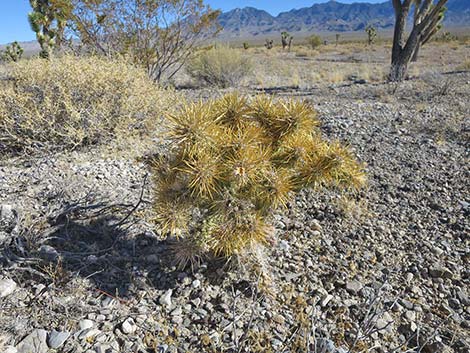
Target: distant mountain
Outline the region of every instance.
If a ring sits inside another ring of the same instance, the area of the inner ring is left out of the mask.
[[[380,29],[394,28],[394,11],[391,1],[373,4],[369,3],[360,3],[346,4],[334,1],[324,3],[314,4],[313,6],[284,12],[275,17],[265,11],[250,7],[232,10],[221,14],[218,21],[224,28],[220,36],[227,38],[266,35],[287,31],[293,33],[301,33],[330,31],[334,32],[355,31],[362,31],[369,23]],[[470,0],[449,0],[447,6],[448,10],[444,22],[445,26],[470,26]]]

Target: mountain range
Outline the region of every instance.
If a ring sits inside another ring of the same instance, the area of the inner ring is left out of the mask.
[[[221,34],[222,38],[230,38],[260,36],[266,36],[284,31],[291,33],[330,32],[361,31],[369,24],[379,29],[391,29],[394,25],[394,11],[391,0],[381,3],[358,3],[346,4],[332,0],[327,2],[314,4],[310,7],[295,9],[273,16],[265,11],[251,7],[239,8],[222,13],[219,18],[220,25],[224,28]],[[447,4],[447,11],[444,22],[444,26],[465,27],[470,26],[470,0],[449,0]]]

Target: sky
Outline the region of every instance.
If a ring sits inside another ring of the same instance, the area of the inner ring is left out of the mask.
[[[35,35],[31,30],[27,18],[27,14],[30,10],[29,0],[0,0],[0,44],[5,44],[14,41],[29,41],[35,39]],[[327,0],[291,0],[287,1],[283,0],[206,0],[206,3],[210,4],[213,8],[228,11],[238,7],[240,8],[248,6],[254,7],[265,10],[276,16],[279,12],[290,10],[294,8],[308,7],[319,2],[324,2]],[[338,0],[341,2],[347,3],[356,2],[382,2],[385,0]]]

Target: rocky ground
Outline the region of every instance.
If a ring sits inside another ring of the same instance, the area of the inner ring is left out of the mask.
[[[306,90],[271,90],[280,97],[292,96],[311,101],[319,111],[325,136],[347,142],[367,165],[368,187],[357,195],[305,190],[292,201],[287,210],[276,215],[277,242],[270,249],[257,249],[251,255],[228,262],[204,259],[199,265],[181,272],[172,264],[174,242],[161,240],[146,214],[151,200],[151,181],[146,163],[94,150],[30,158],[3,159],[0,163],[0,352],[10,352],[319,352],[470,352],[470,272],[469,171],[468,166],[470,73],[460,73],[409,81],[399,86],[384,84],[359,84],[313,87]],[[208,97],[215,93],[208,91],[187,91],[194,97]]]

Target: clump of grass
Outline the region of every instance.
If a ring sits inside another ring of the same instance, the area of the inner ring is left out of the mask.
[[[121,137],[151,135],[162,116],[162,112],[171,106],[173,94],[160,88],[149,79],[144,71],[123,61],[94,57],[63,56],[51,58],[50,60],[34,59],[9,64],[4,75],[8,78],[0,82],[0,151],[7,153],[34,152],[41,150],[69,150],[88,145],[102,144]]]
[[[186,69],[189,75],[199,84],[206,86],[214,86],[224,88],[238,86],[244,77],[252,71],[252,65],[250,59],[244,55],[239,50],[233,49],[227,46],[218,46],[209,49],[200,51],[194,58],[188,62]]]
[[[316,188],[321,187],[360,188],[364,183],[363,166],[357,162],[350,151],[337,142],[328,143],[321,138],[315,111],[309,103],[293,100],[275,102],[272,97],[261,95],[251,100],[236,93],[232,93],[216,100],[206,102],[188,103],[176,114],[169,116],[171,127],[170,137],[173,142],[172,154],[158,160],[152,165],[156,181],[155,218],[164,233],[185,239],[198,248],[216,255],[229,256],[240,253],[258,244],[265,244],[272,240],[274,230],[270,222],[274,210],[286,207],[296,192],[306,187]]]

